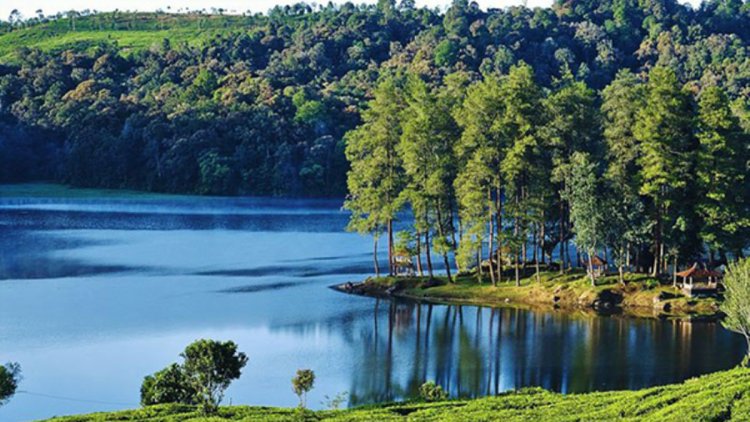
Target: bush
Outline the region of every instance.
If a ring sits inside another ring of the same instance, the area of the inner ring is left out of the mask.
[[[420,390],[420,397],[424,400],[429,402],[434,401],[438,401],[447,399],[448,395],[441,386],[432,381],[428,381],[421,385]]]

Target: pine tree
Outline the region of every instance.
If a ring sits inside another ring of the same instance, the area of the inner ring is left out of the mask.
[[[606,207],[609,217],[606,229],[606,244],[610,247],[619,275],[620,282],[624,284],[624,268],[630,265],[630,252],[633,246],[639,247],[646,239],[649,226],[644,215],[645,210],[639,194],[640,184],[638,159],[640,147],[638,140],[634,134],[638,111],[644,107],[645,99],[645,87],[630,71],[624,70],[619,72],[614,81],[603,90],[602,116],[603,132],[607,149],[606,157],[608,165],[605,176],[607,187]]]
[[[398,148],[408,180],[407,187],[404,192],[413,205],[414,211],[425,214],[417,217],[428,236],[434,223],[433,249],[442,255],[449,282],[452,281],[449,258],[449,254],[453,248],[453,227],[452,216],[454,167],[453,146],[457,131],[456,122],[452,119],[448,104],[435,96],[424,81],[413,75],[409,80],[408,87],[407,106],[403,113],[403,130]],[[428,267],[432,275],[431,265],[428,256]]]
[[[693,168],[692,108],[689,97],[681,88],[674,72],[668,68],[656,67],[649,72],[649,80],[646,86],[646,104],[638,113],[634,134],[641,146],[639,161],[642,183],[639,192],[652,200],[651,208],[653,215],[654,235],[652,276],[660,273],[665,265],[665,250],[677,243],[680,236],[689,234],[691,227],[691,211],[693,206],[691,199],[690,184]]]
[[[494,285],[498,282],[502,271],[501,247],[497,247],[498,254],[494,264],[492,255],[495,249],[496,227],[501,226],[501,190],[500,165],[508,148],[499,122],[503,113],[500,81],[496,77],[488,76],[484,80],[469,87],[462,107],[456,114],[456,118],[462,130],[462,135],[455,148],[458,160],[462,165],[458,172],[455,184],[463,230],[458,253],[463,266],[469,266],[471,256],[478,256],[478,269],[481,277],[481,251],[485,238],[488,242],[488,260],[490,264],[490,277]]]
[[[743,238],[750,226],[750,216],[745,212],[747,199],[742,188],[746,183],[747,169],[745,149],[746,145],[743,141],[743,134],[737,118],[732,114],[729,101],[725,93],[717,87],[709,87],[702,92],[699,102],[698,140],[700,144],[697,162],[697,172],[700,189],[698,211],[703,223],[700,237],[709,248],[709,256],[713,256],[713,252],[728,250],[737,253],[742,250],[747,241]]]
[[[567,73],[559,83],[559,87],[546,98],[544,102],[547,121],[542,129],[552,158],[552,181],[555,185],[558,196],[557,206],[558,222],[558,237],[559,255],[561,263],[560,272],[562,273],[567,262],[571,262],[567,245],[570,231],[569,206],[561,195],[566,189],[566,176],[572,154],[577,151],[583,151],[591,153],[597,158],[600,154],[597,142],[600,138],[600,124],[598,111],[595,105],[595,93],[583,82],[575,81],[571,75]]]
[[[538,143],[537,127],[541,122],[539,112],[542,95],[541,90],[533,80],[533,71],[527,64],[522,64],[512,67],[503,82],[501,92],[504,104],[504,112],[499,122],[503,134],[504,144],[509,146],[500,166],[505,185],[506,199],[509,203],[508,207],[513,220],[512,234],[506,237],[513,238],[515,281],[520,286],[519,260],[527,261],[526,246],[534,213],[539,208],[532,206],[536,200],[531,195],[532,176],[535,172],[534,164],[540,163],[534,159],[538,153]]]
[[[347,180],[349,196],[344,206],[352,212],[348,229],[363,233],[372,233],[375,241],[374,254],[376,275],[379,271],[377,263],[377,239],[384,228],[387,234],[389,275],[394,273],[393,248],[394,239],[393,222],[402,205],[404,181],[402,162],[397,150],[401,135],[401,115],[404,105],[396,79],[391,76],[386,76],[375,89],[374,98],[368,104],[368,108],[363,114],[363,124],[346,135],[346,155],[351,165]]]
[[[592,162],[588,153],[576,152],[571,157],[569,168],[569,177],[563,197],[570,205],[570,216],[574,226],[576,247],[587,252],[588,271],[592,285],[595,285],[595,276],[592,261],[598,247],[602,242],[604,235],[603,227],[604,219],[603,208],[598,195],[598,184],[596,164]]]

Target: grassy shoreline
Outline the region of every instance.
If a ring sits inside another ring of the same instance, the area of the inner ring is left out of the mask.
[[[408,421],[533,420],[576,421],[585,420],[609,421],[614,420],[637,421],[680,421],[693,420],[750,421],[750,368],[737,368],[687,380],[682,383],[637,390],[614,391],[564,395],[537,388],[529,388],[501,394],[497,396],[466,400],[451,400],[431,403],[413,402],[382,404],[343,410],[303,411],[298,409],[251,406],[223,406],[213,418],[203,418],[192,405],[160,405],[125,411],[72,416],[48,419],[55,422],[131,421],[284,421],[370,421]]]
[[[431,281],[426,277],[372,277],[360,283],[336,286],[338,291],[374,297],[396,297],[443,304],[464,304],[493,307],[510,306],[540,309],[560,309],[566,311],[581,311],[595,313],[621,313],[629,316],[657,318],[716,319],[720,317],[719,298],[693,298],[685,296],[680,290],[668,285],[662,285],[654,278],[640,274],[625,274],[626,285],[619,283],[616,276],[607,276],[599,278],[596,286],[591,286],[590,281],[583,272],[569,272],[561,275],[557,272],[545,271],[540,273],[538,282],[534,274],[523,277],[519,288],[513,280],[507,277],[495,287],[487,279],[480,284],[474,275],[461,275],[451,284],[443,277],[437,277]]]

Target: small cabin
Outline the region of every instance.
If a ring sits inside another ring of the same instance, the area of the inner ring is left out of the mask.
[[[401,251],[397,251],[394,255],[393,259],[394,265],[394,271],[396,276],[400,275],[413,276],[415,275],[415,271],[411,256],[406,252]]]
[[[705,268],[696,262],[689,268],[675,274],[676,282],[675,280],[676,287],[680,287],[687,295],[692,296],[700,294],[714,294],[718,290],[718,286],[723,277],[723,273]]]
[[[595,255],[591,259],[590,266],[588,260],[585,264],[587,269],[587,273],[593,270],[593,277],[599,277],[605,275],[607,271],[608,265],[607,261],[603,258]]]
[[[503,266],[508,266],[512,264],[512,252],[510,248],[506,246],[502,246],[501,248],[495,248],[491,256],[487,259],[483,259],[481,262],[482,270],[489,271],[491,265],[496,268],[498,262],[497,258],[499,253],[501,261],[500,261]]]

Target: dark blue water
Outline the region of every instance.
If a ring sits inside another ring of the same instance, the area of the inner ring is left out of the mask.
[[[241,379],[230,387],[224,402],[289,406],[297,405],[289,382],[297,368],[312,368],[318,376],[308,402],[320,409],[325,397],[347,392],[350,405],[412,397],[424,380],[435,380],[456,396],[479,396],[524,386],[539,386],[564,392],[635,388],[674,382],[699,374],[728,368],[739,362],[745,346],[740,338],[711,323],[688,323],[470,307],[455,307],[384,301],[340,294],[327,286],[361,279],[371,274],[371,239],[343,232],[349,215],[340,210],[340,201],[318,201],[147,196],[99,199],[31,198],[0,197],[0,361],[18,361],[25,372],[21,392],[0,410],[1,421],[15,421],[86,412],[137,407],[142,378],[174,361],[187,343],[202,337],[234,340],[251,359]]]

